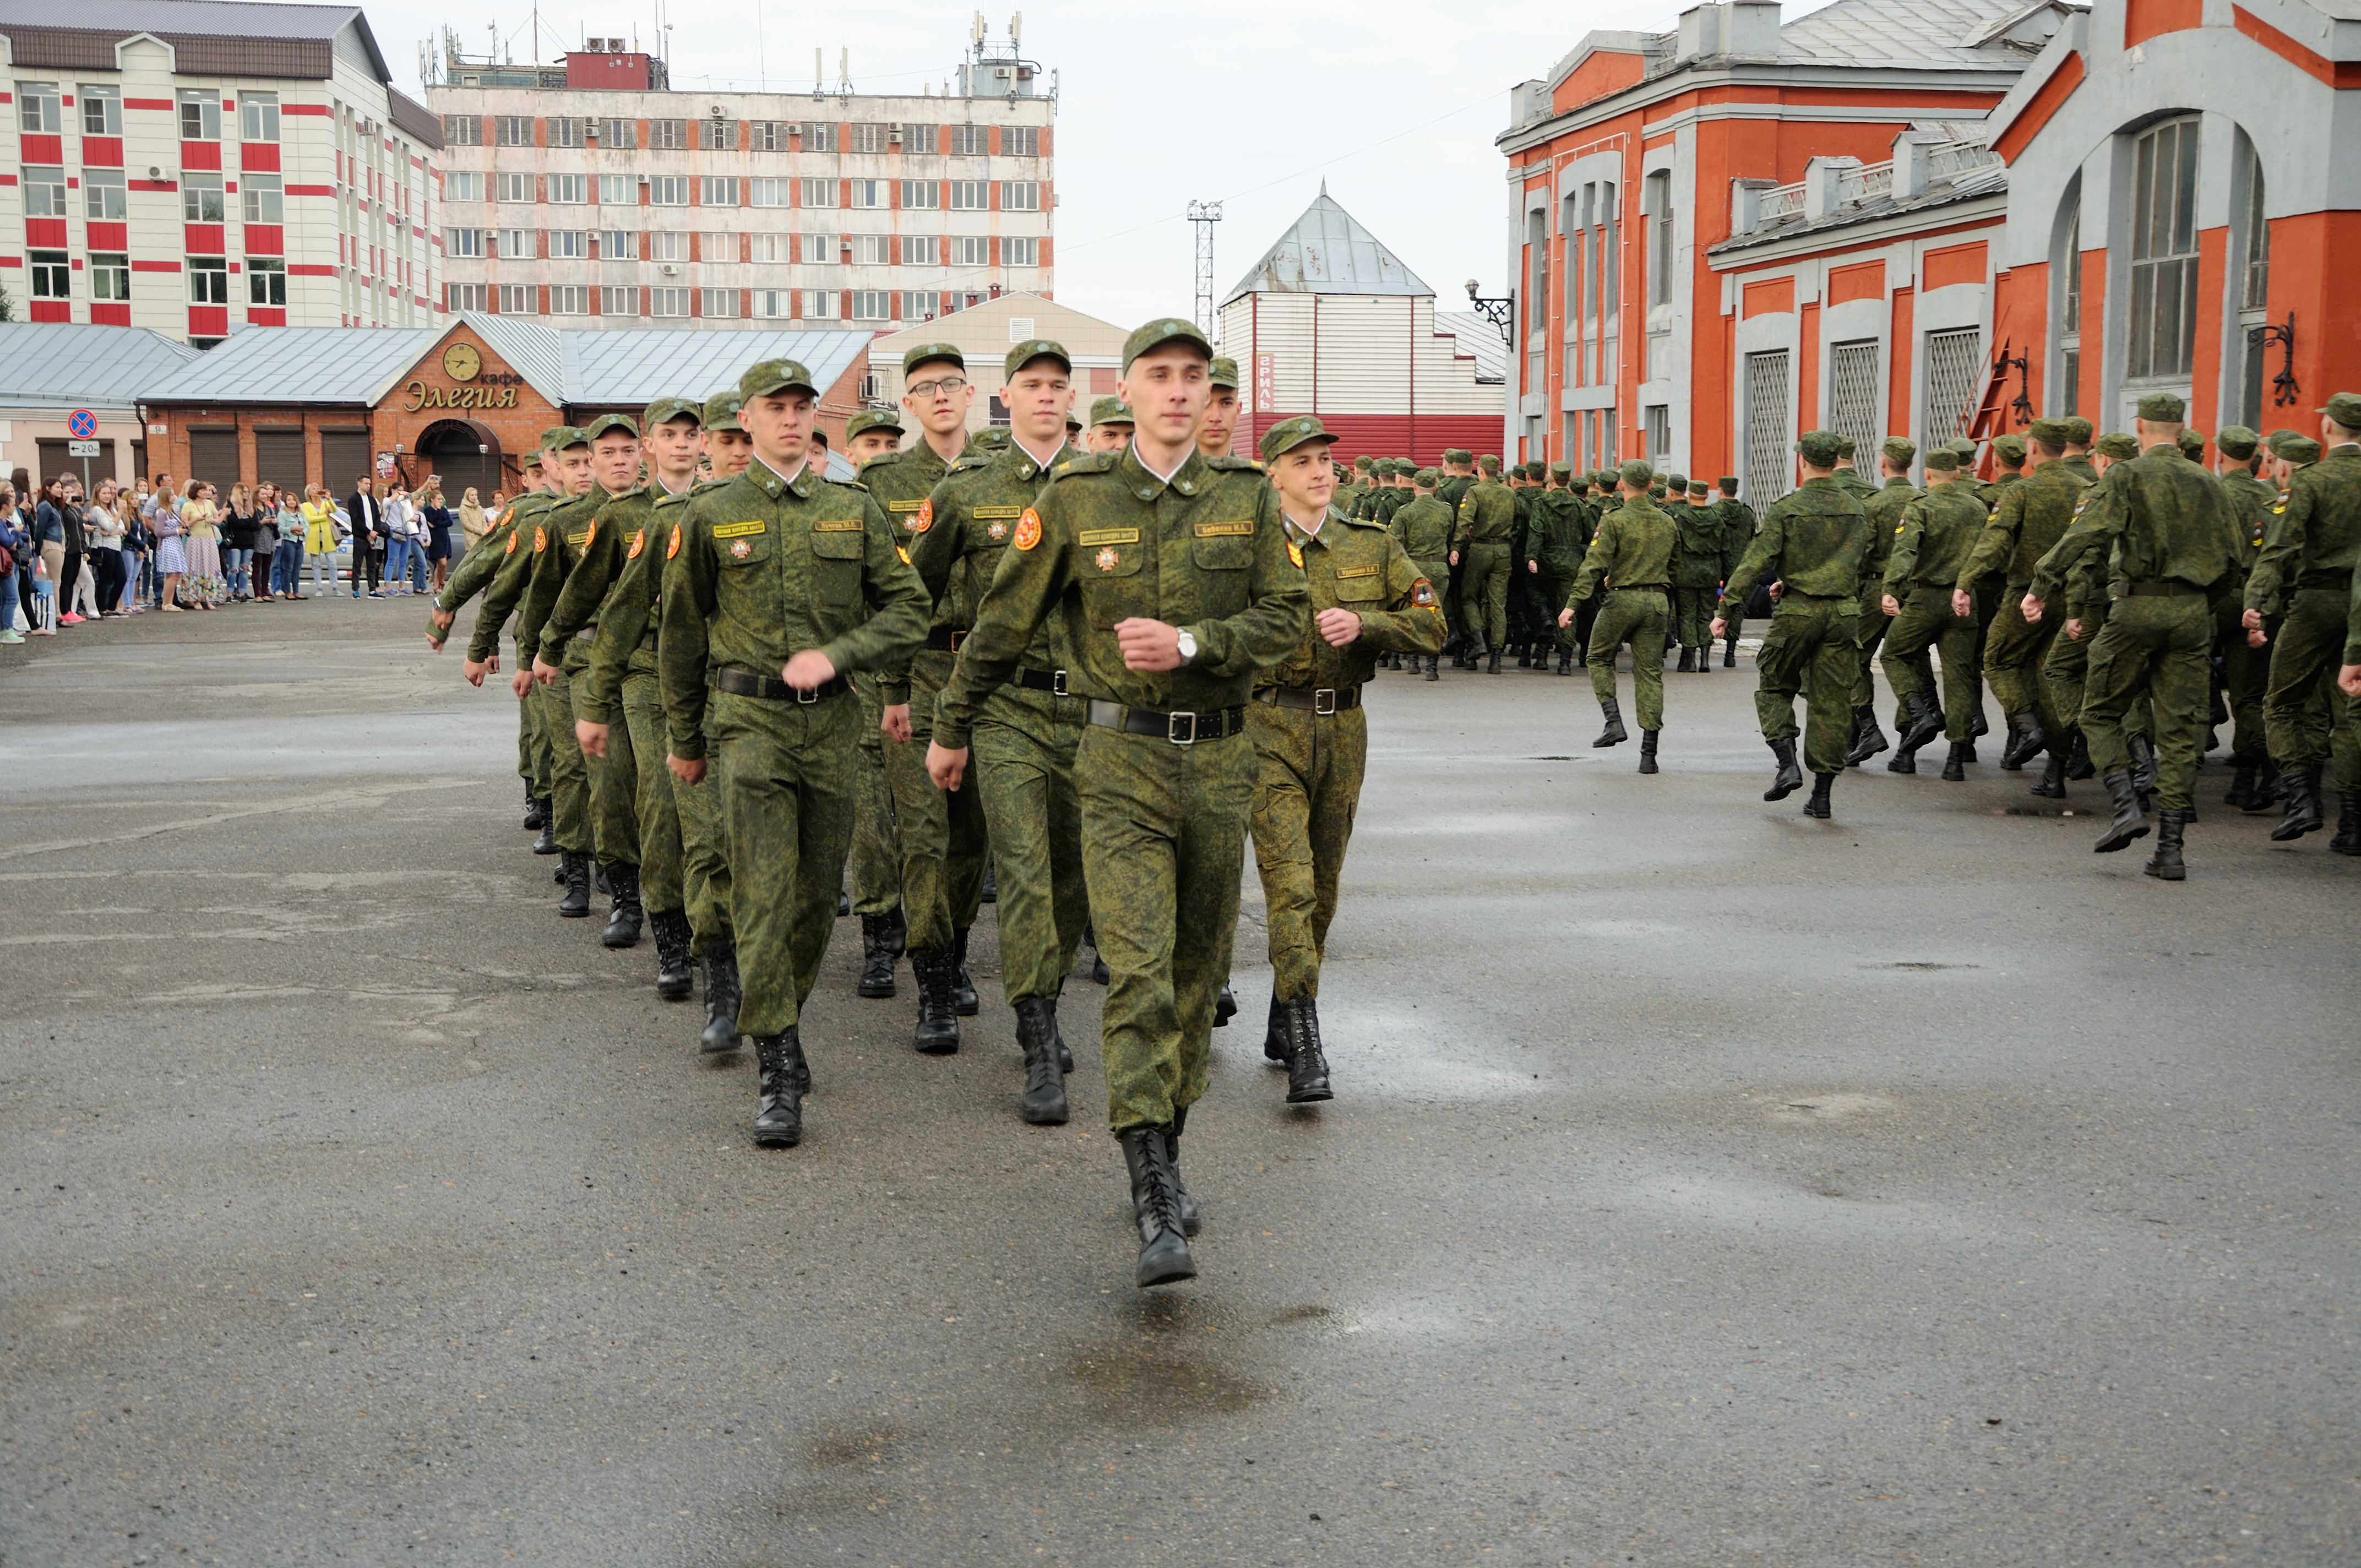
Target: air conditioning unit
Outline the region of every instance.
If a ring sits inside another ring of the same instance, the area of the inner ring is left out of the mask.
[[[650,176],[645,173],[641,173],[638,177],[638,184],[642,186],[645,186],[650,184]]]
[[[660,268],[660,273],[664,276],[677,276],[680,268],[674,264],[663,264]]]
[[[594,141],[599,138],[598,121],[593,117],[584,121],[583,136],[587,141]]]
[[[901,145],[904,139],[903,126],[896,125],[889,125],[887,132],[887,140],[890,145]]]
[[[728,115],[724,105],[715,104],[710,107],[710,116],[718,120],[727,118]]]

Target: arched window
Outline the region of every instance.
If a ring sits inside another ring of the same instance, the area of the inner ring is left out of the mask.
[[[2234,235],[2243,264],[2242,276],[2236,285],[2244,349],[2238,405],[2242,422],[2261,429],[2264,388],[2267,380],[2265,331],[2268,302],[2269,234],[2267,221],[2265,179],[2259,158],[2250,139],[2242,131],[2237,137],[2234,210],[2243,233]]]
[[[2067,185],[2053,229],[2051,272],[2055,280],[2052,319],[2054,323],[2050,391],[2044,403],[2052,417],[2070,417],[2079,412],[2081,348],[2082,258],[2080,241],[2081,183],[2079,172]]]
[[[2163,122],[2139,134],[2134,148],[2129,309],[2126,376],[2134,380],[2186,378],[2192,367],[2197,301],[2196,183],[2198,162],[2198,121],[2194,116]]]

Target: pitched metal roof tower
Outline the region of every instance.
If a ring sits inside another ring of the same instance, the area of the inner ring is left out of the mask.
[[[1295,223],[1224,297],[1224,304],[1250,293],[1273,292],[1411,296],[1433,296],[1433,291],[1325,192],[1324,188]]]

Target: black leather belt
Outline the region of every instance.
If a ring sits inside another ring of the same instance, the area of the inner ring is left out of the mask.
[[[1256,694],[1266,704],[1327,716],[1358,707],[1362,698],[1362,688],[1358,685],[1333,688],[1316,688],[1277,686],[1264,688]]]
[[[2207,597],[2208,590],[2176,580],[2159,580],[2132,583],[2129,587],[2127,597]]]
[[[1068,685],[1068,673],[1064,670],[1049,671],[1020,667],[1015,682],[1023,688],[1045,691],[1062,696],[1070,695]]]
[[[808,705],[852,690],[849,679],[839,676],[809,691],[799,691],[781,681],[734,668],[721,668],[708,671],[708,685],[715,690],[730,694]]]
[[[1180,746],[1225,738],[1243,732],[1245,726],[1244,705],[1217,710],[1168,712],[1130,707],[1092,698],[1087,710],[1090,724],[1114,729],[1127,733],[1160,737]]]
[[[955,652],[970,634],[966,630],[938,629],[929,632],[924,646],[927,651]]]

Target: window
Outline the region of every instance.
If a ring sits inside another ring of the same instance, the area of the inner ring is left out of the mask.
[[[588,313],[590,290],[587,286],[559,285],[550,288],[550,313],[557,315],[585,315]]]
[[[1646,176],[1644,215],[1647,221],[1647,275],[1648,301],[1651,306],[1670,304],[1674,298],[1672,177],[1669,170],[1661,170]]]
[[[90,257],[91,297],[95,301],[128,302],[130,298],[130,277],[129,259],[126,253],[94,253]]]
[[[1038,211],[1040,207],[1040,184],[1036,181],[1004,181],[1001,187],[1001,206],[1004,211]]]
[[[578,173],[554,173],[546,177],[547,200],[553,203],[572,204],[587,204],[589,200],[589,176]]]
[[[67,300],[71,298],[71,269],[69,254],[63,251],[37,250],[30,253],[31,278],[31,297],[37,300]]]
[[[274,142],[280,141],[280,99],[276,93],[245,92],[238,96],[241,137],[246,141]]]
[[[187,262],[191,303],[203,305],[226,305],[228,302],[226,258],[219,257],[203,258],[191,257]]]
[[[479,283],[445,283],[446,308],[453,312],[483,312],[488,310],[489,285]]]
[[[981,181],[953,181],[949,182],[950,209],[984,211],[987,206],[987,182]]]
[[[445,232],[445,254],[447,258],[482,258],[488,254],[487,230],[480,228],[446,228]]]
[[[636,204],[635,182],[631,175],[602,175],[598,176],[598,201],[601,205],[620,205],[629,206]]]
[[[749,123],[749,143],[751,148],[763,151],[784,152],[791,149],[791,138],[796,127],[795,124],[788,122],[761,121]]]
[[[791,315],[792,291],[785,290],[755,291],[752,295],[753,315],[765,318],[785,318]]]
[[[1743,494],[1750,505],[1759,510],[1793,488],[1794,464],[1791,444],[1794,438],[1789,397],[1789,352],[1782,350],[1749,354],[1746,357],[1747,430]]]
[[[800,204],[807,208],[832,208],[836,205],[837,181],[824,179],[805,178],[801,180]]]
[[[846,181],[849,195],[849,205],[853,208],[881,208],[887,205],[889,182],[882,180],[856,180]]]
[[[1007,157],[1034,158],[1039,156],[1039,128],[1031,126],[1003,126],[1001,136],[1001,154]]]
[[[122,136],[122,102],[119,88],[113,84],[81,83],[76,87],[82,109],[82,126],[83,134],[91,136]]]
[[[700,259],[708,264],[737,264],[741,258],[739,237],[735,233],[716,231],[702,234],[699,245]]]
[[[640,290],[635,287],[609,286],[599,289],[601,314],[607,316],[634,317],[640,314]]]
[[[735,207],[739,205],[738,187],[740,182],[736,177],[716,177],[708,176],[702,179],[701,204],[715,207]]]
[[[937,248],[935,236],[904,236],[900,243],[900,263],[905,266],[933,266],[937,264]]]
[[[690,291],[685,288],[658,288],[651,291],[652,314],[657,317],[686,317],[689,313]]]
[[[630,149],[636,146],[636,122],[631,118],[606,117],[598,120],[598,139],[601,146],[609,149]]]
[[[731,119],[708,119],[698,123],[698,147],[705,150],[730,150],[737,147],[737,124]]]
[[[19,82],[14,84],[19,108],[19,126],[21,132],[55,134],[62,130],[62,115],[60,87],[56,82]]]
[[[598,238],[600,255],[603,259],[618,261],[637,260],[639,248],[632,230],[601,230]]]
[[[285,261],[280,258],[248,258],[245,263],[250,305],[284,306],[287,302]]]
[[[1835,344],[1829,353],[1829,428],[1855,442],[1865,475],[1876,477],[1868,455],[1873,453],[1882,440],[1884,386],[1879,361],[1879,341],[1874,338]]]
[[[2140,136],[2136,145],[2133,183],[2131,291],[2126,374],[2133,378],[2185,377],[2191,368],[2196,323],[2198,257],[2195,227],[2198,121],[2186,118],[2163,124]]]
[[[242,175],[240,192],[244,223],[274,225],[283,223],[283,187],[281,176],[274,174],[259,174],[249,171]]]
[[[1029,236],[1008,236],[1002,239],[1004,265],[1011,267],[1033,267],[1038,265],[1038,238]]]
[[[939,182],[933,181],[903,181],[901,184],[901,206],[905,209],[933,209],[938,207],[939,199]]]
[[[549,117],[545,122],[545,145],[551,148],[577,148],[584,145],[584,121],[575,117]]]
[[[892,236],[886,236],[864,235],[852,236],[854,264],[864,266],[885,266],[891,264]]]
[[[806,122],[803,130],[803,150],[807,152],[835,152],[840,150],[840,126],[834,123]]]
[[[1974,408],[1983,368],[1981,328],[1970,327],[1925,334],[1924,389],[1925,414],[1920,443],[1923,449],[1963,433]]]
[[[801,249],[801,259],[805,265],[833,265],[839,263],[840,237],[833,234],[808,234],[804,238]]]
[[[755,177],[749,180],[748,205],[760,208],[783,208],[790,205],[792,199],[792,181],[786,178]]]
[[[26,214],[29,216],[67,216],[67,189],[62,167],[27,166],[21,172]],[[219,205],[218,175],[214,177],[216,189],[214,202],[217,210]]]
[[[792,260],[790,250],[791,240],[788,235],[774,233],[766,233],[749,236],[751,259],[757,263],[786,263]]]
[[[559,259],[587,259],[589,256],[589,236],[588,231],[551,230],[546,232],[548,258]]]
[[[687,144],[686,121],[679,119],[651,119],[648,123],[648,147],[653,149],[676,150],[685,149]]]
[[[445,197],[447,201],[474,203],[484,200],[487,187],[484,174],[479,171],[455,171],[446,176]]]
[[[955,156],[981,156],[988,153],[988,130],[986,126],[974,125],[957,125],[950,127],[951,135],[950,153]]]
[[[714,319],[735,318],[738,313],[738,290],[724,288],[709,288],[703,291],[702,313],[705,317]]]
[[[649,235],[649,259],[660,262],[679,262],[687,259],[687,247],[685,236],[677,232],[658,231]]]
[[[504,203],[531,203],[534,198],[534,177],[529,172],[518,173],[504,172],[495,175],[496,200]]]
[[[217,94],[211,90],[181,89],[178,94],[180,135],[181,140],[219,140],[221,134],[221,105]]]
[[[884,291],[850,291],[846,293],[851,319],[861,321],[889,321],[893,294]]]
[[[907,291],[900,296],[899,318],[906,322],[921,322],[933,319],[939,311],[939,295],[933,291]]]
[[[537,290],[532,285],[503,285],[499,290],[500,313],[505,314],[531,315],[539,313]]]
[[[508,258],[530,258],[535,257],[538,251],[534,231],[531,229],[515,228],[499,231],[498,256]]]
[[[493,117],[496,145],[503,147],[530,147],[533,145],[533,121],[529,115],[499,115]]]
[[[1663,461],[1670,453],[1669,405],[1656,404],[1643,407],[1643,426],[1646,455],[1652,465],[1662,466]]]
[[[689,199],[689,179],[685,176],[656,176],[649,179],[647,184],[650,203],[656,205],[687,205]]]
[[[878,123],[859,123],[851,126],[851,138],[849,150],[857,154],[874,154],[885,152],[888,147],[888,126]]]
[[[1524,332],[1529,338],[1544,331],[1550,292],[1549,235],[1546,211],[1534,211],[1527,213],[1527,246],[1529,256],[1530,281],[1523,298],[1519,303]],[[1536,378],[1530,390],[1545,390],[1546,353],[1528,353],[1527,359]]]
[[[443,116],[444,136],[446,147],[478,146],[483,145],[483,125],[481,117],[476,115],[446,115]]]
[[[220,223],[225,221],[225,197],[223,178],[217,171],[184,171],[181,180],[184,223]],[[28,186],[27,194],[28,212],[34,212],[29,180],[36,171],[27,169]]]
[[[989,241],[983,236],[954,236],[946,240],[949,264],[964,267],[983,267],[988,265]]]
[[[837,291],[822,290],[807,291],[805,297],[807,304],[806,316],[814,319],[840,319],[840,312]]]
[[[2269,234],[2265,202],[2265,181],[2260,162],[2250,142],[2243,145],[2246,167],[2244,272],[2241,298],[2243,310],[2266,310],[2268,298]]]

